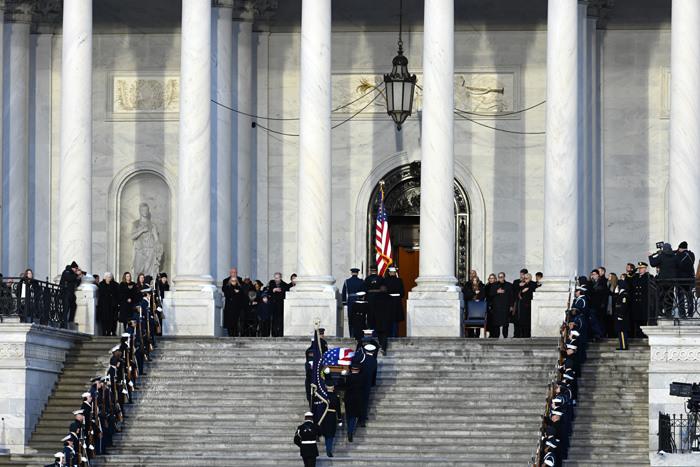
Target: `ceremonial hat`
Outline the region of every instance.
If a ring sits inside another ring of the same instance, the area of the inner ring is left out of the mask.
[[[578,331],[574,329],[575,330],[571,330],[570,333],[572,336],[577,337],[580,335],[579,331]]]
[[[67,435],[60,440],[64,442],[71,440],[71,435],[69,435],[71,434]]]
[[[308,411],[304,413],[304,417],[313,417],[313,413],[309,411]]]
[[[394,266],[390,266],[388,269],[388,271],[392,272],[396,272],[397,270],[398,269]]]
[[[564,413],[557,410],[553,410],[549,413],[552,415],[555,415],[562,416],[563,414]]]
[[[57,452],[54,454],[54,458],[59,458],[59,459],[64,457],[64,456],[63,452]]]
[[[580,285],[576,287],[576,290],[586,292],[587,290],[586,286],[582,285]]]
[[[359,273],[361,269],[354,267],[350,269],[350,272],[353,273]]]
[[[72,412],[74,416],[75,415],[82,415],[84,411],[82,410],[84,409],[78,409],[80,410],[76,410]]]
[[[111,352],[115,352],[120,350],[121,349],[119,345],[114,346],[111,350]]]
[[[90,381],[93,383],[101,380],[103,378],[100,376],[95,376],[97,377],[93,377]]]
[[[373,329],[363,329],[363,334],[368,335],[372,335],[374,331]]]
[[[129,333],[122,333],[121,336],[123,338],[127,338],[131,337],[131,334]]]
[[[89,392],[85,392],[80,396],[84,398],[87,397],[91,396],[93,395]]]
[[[369,343],[363,346],[363,347],[366,351],[371,352],[375,351],[376,350],[376,346],[372,344]]]
[[[140,291],[142,292],[140,293],[144,294],[148,293],[152,293],[152,288],[150,287],[146,287]]]
[[[648,266],[648,264],[647,263],[643,261],[639,261],[637,264],[637,267],[640,268],[642,267],[647,268]]]
[[[356,295],[362,297],[366,295],[366,292],[362,291],[358,291],[360,292],[356,292]]]

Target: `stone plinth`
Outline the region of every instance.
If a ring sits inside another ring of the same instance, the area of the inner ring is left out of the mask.
[[[339,303],[337,290],[332,285],[320,287],[313,290],[301,288],[297,285],[287,293],[284,305],[284,336],[307,336],[312,335],[315,321],[320,321],[320,327],[324,327],[326,336],[342,336],[343,308]]]
[[[531,337],[559,337],[560,327],[565,318],[565,312],[569,298],[569,292],[570,282],[563,280],[550,280],[544,282],[541,287],[537,289],[532,300],[531,317]]]
[[[0,450],[9,449],[11,453],[22,454],[26,452],[26,445],[51,393],[64,364],[66,354],[76,342],[88,337],[84,334],[35,324],[15,323],[0,323],[0,417],[4,419],[0,436]]]
[[[78,325],[78,331],[86,334],[95,335],[101,334],[97,320],[96,310],[97,304],[97,287],[94,283],[84,282],[76,289],[76,303],[77,305],[75,317],[75,321]]]
[[[222,297],[220,291],[213,285],[179,285],[173,292],[166,292],[163,302],[164,312],[164,318],[162,327],[164,335],[193,336],[223,336],[222,319]]]
[[[456,286],[446,287],[442,290],[417,290],[420,286],[409,292],[407,310],[407,335],[411,337],[421,336],[426,337],[459,337],[463,335],[462,319],[464,306],[461,293]]]
[[[667,456],[657,456],[658,444],[658,412],[682,414],[686,412],[686,398],[671,396],[669,390],[670,383],[675,382],[695,383],[700,382],[700,326],[675,326],[663,323],[658,326],[647,326],[642,328],[648,339],[650,350],[649,373],[648,377],[649,391],[649,445],[651,465],[700,465],[700,454],[685,454],[679,460],[685,463],[668,463],[676,461]]]

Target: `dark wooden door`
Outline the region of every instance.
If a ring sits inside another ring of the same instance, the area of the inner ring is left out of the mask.
[[[414,288],[416,284],[415,280],[418,276],[419,270],[419,250],[407,247],[399,246],[397,258],[397,265],[399,269],[399,275],[403,283],[404,289],[406,293],[403,302],[404,311],[406,314],[407,308],[407,300],[408,292]],[[399,323],[399,336],[406,337],[406,321]]]

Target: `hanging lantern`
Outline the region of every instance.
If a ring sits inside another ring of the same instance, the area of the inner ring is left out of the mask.
[[[400,12],[400,18],[398,48],[398,52],[392,62],[392,72],[384,75],[387,109],[387,113],[395,122],[399,132],[403,123],[412,113],[413,98],[417,79],[415,74],[411,75],[408,70],[408,59],[403,55],[402,28],[402,3],[401,1]]]

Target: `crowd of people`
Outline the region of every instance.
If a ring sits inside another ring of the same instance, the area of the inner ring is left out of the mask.
[[[129,311],[125,313],[125,328],[120,337],[120,343],[112,348],[109,364],[104,373],[92,378],[90,389],[82,394],[80,407],[73,412],[74,419],[70,424],[66,436],[62,439],[63,449],[55,454],[53,466],[87,467],[96,456],[106,454],[107,449],[112,446],[113,436],[121,431],[123,418],[123,407],[133,402],[133,393],[137,390],[140,377],[145,374],[145,366],[157,344],[158,318],[155,308],[156,304],[152,288],[144,287],[137,293],[132,294]]]
[[[355,350],[340,348],[329,349],[324,336],[325,329],[320,328],[315,333],[311,343],[305,354],[306,358],[305,368],[306,372],[305,388],[309,410],[304,415],[304,422],[297,427],[293,441],[298,446],[305,466],[314,467],[319,454],[317,443],[323,435],[327,457],[333,457],[333,446],[338,427],[342,427],[345,421],[348,442],[352,443],[358,426],[365,427],[368,415],[368,409],[372,388],[377,384],[378,353],[381,347],[373,329],[363,329],[362,335],[357,337],[357,344]]]

